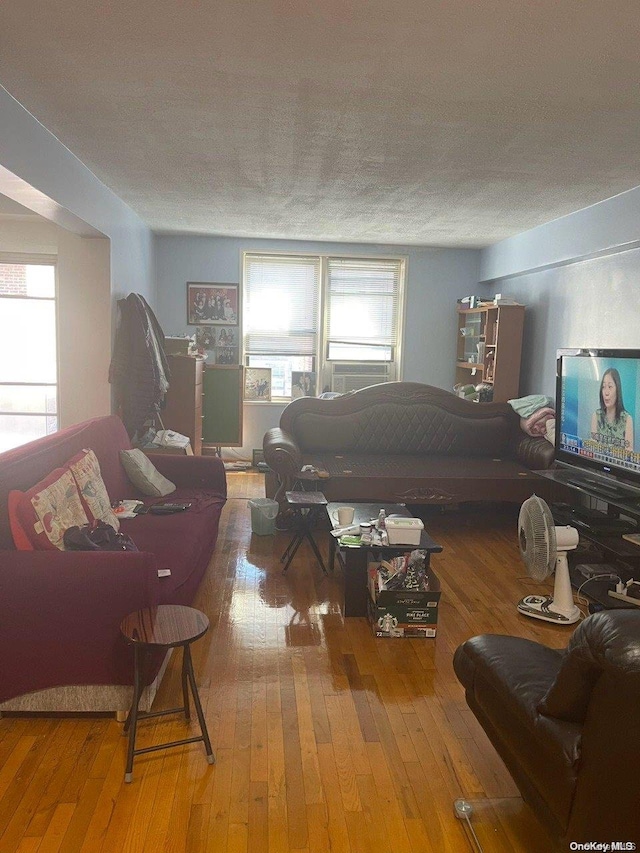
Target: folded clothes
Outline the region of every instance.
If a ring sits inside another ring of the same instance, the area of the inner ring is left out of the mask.
[[[529,395],[524,397],[508,400],[508,402],[517,413],[523,418],[528,418],[535,412],[540,409],[547,407],[552,407],[554,403],[553,399],[545,395]]]
[[[555,418],[555,410],[550,407],[544,407],[534,412],[531,416],[527,418],[528,423],[532,425],[540,421],[546,422],[549,418]]]
[[[556,419],[551,417],[545,424],[546,428],[546,432],[545,437],[552,445],[555,445],[555,435]]]
[[[520,421],[522,430],[527,434],[531,436],[546,436],[547,432],[547,422],[551,420],[555,420],[556,415],[555,410],[549,407],[543,407],[527,418],[521,418]]]

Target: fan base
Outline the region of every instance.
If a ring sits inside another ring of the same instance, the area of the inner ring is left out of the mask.
[[[562,624],[566,625],[573,624],[581,619],[581,611],[574,605],[570,610],[561,612],[554,608],[553,598],[532,595],[522,598],[516,607],[521,614],[557,624]]]

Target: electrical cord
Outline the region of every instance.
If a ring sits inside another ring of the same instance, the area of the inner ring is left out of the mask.
[[[589,604],[588,600],[581,594],[583,587],[587,584],[593,581],[606,579],[622,583],[622,580],[619,575],[612,573],[604,573],[599,575],[595,575],[587,579],[580,585],[576,591],[576,596],[578,603],[588,608]],[[582,618],[585,618],[584,613]]]

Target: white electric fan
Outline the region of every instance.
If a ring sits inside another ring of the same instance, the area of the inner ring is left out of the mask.
[[[577,547],[579,539],[577,530],[569,526],[555,526],[551,512],[546,502],[534,494],[522,504],[518,520],[518,537],[521,555],[531,577],[537,581],[544,581],[555,568],[554,592],[552,597],[530,595],[523,598],[517,605],[519,612],[528,616],[558,624],[572,624],[580,620],[581,614],[573,599],[566,552]]]

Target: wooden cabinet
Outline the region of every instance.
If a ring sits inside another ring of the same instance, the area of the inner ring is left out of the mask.
[[[493,391],[492,401],[502,402],[519,397],[520,369],[525,306],[521,305],[492,305],[468,309],[458,308],[458,333],[456,364],[456,385],[483,384],[491,387]]]
[[[169,389],[165,398],[165,408],[160,412],[165,428],[189,436],[194,455],[200,455],[202,450],[203,369],[205,360],[191,356],[167,355],[171,374]]]

